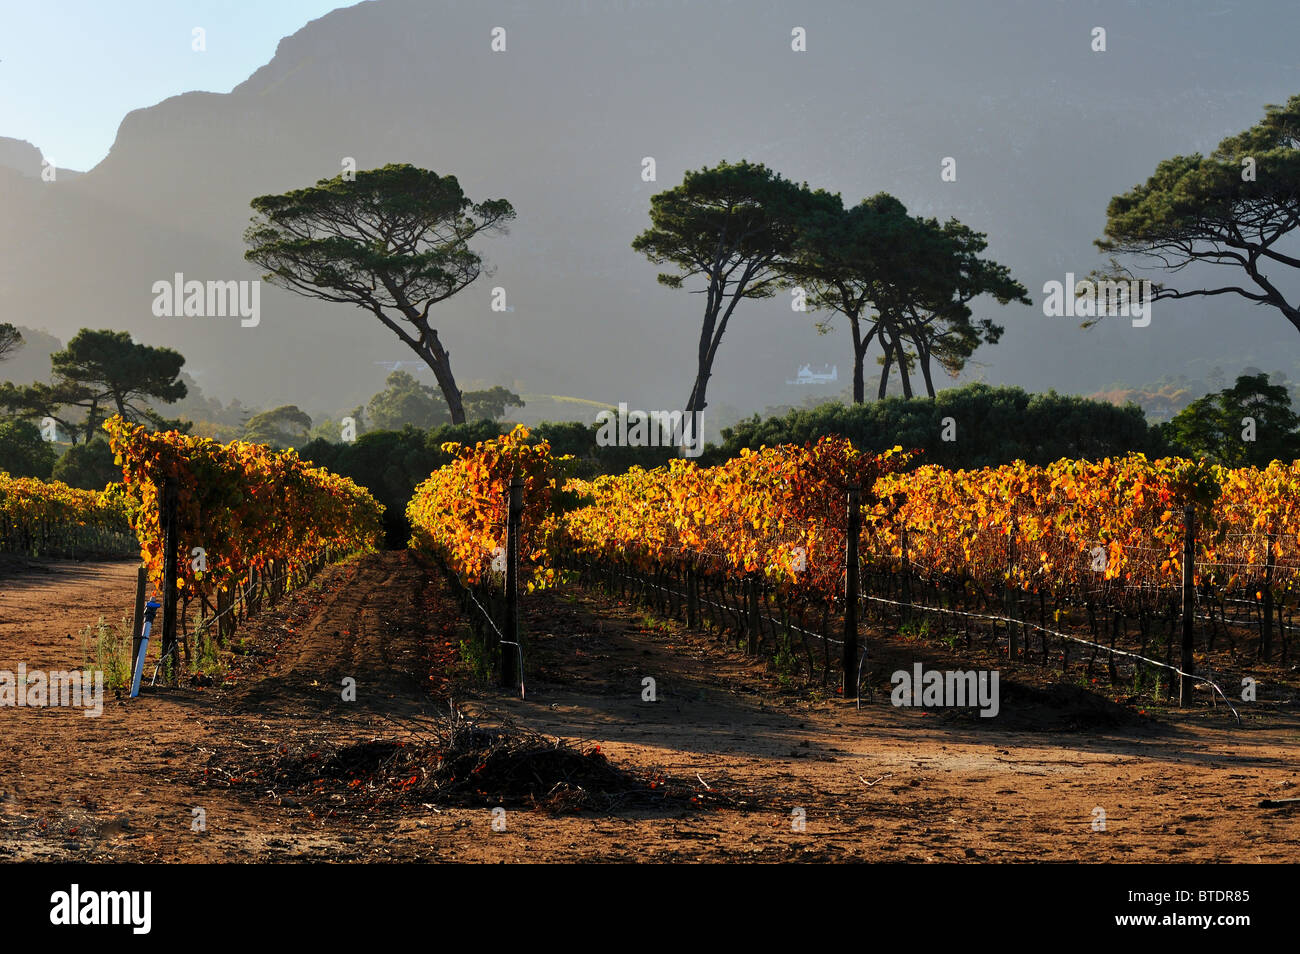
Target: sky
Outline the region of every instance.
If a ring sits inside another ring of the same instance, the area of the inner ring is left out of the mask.
[[[55,166],[86,172],[107,154],[122,118],[130,111],[190,90],[228,92],[273,57],[278,41],[331,10],[351,4],[335,0],[67,0],[0,0],[0,129],[7,136],[35,143]],[[195,52],[195,27],[203,29],[206,51]]]

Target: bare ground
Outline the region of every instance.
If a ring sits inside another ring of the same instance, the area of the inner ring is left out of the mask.
[[[1300,721],[1288,706],[1244,710],[1240,728],[1222,707],[1145,716],[1025,672],[1003,672],[1003,713],[994,720],[891,706],[882,688],[890,668],[915,659],[942,666],[945,656],[889,638],[871,646],[871,683],[877,690],[860,708],[816,691],[784,687],[761,662],[589,591],[528,599],[527,695],[463,685],[454,651],[465,631],[443,581],[408,553],[384,553],[328,569],[312,584],[241,630],[248,640],[224,686],[154,689],[133,702],[109,697],[98,720],[69,709],[0,708],[0,858],[121,861],[384,860],[529,861],[851,860],[860,861],[1292,861],[1300,851],[1300,809],[1260,807],[1261,801],[1300,796]],[[727,796],[731,807],[670,805],[560,814],[510,808],[503,831],[493,831],[490,809],[413,804],[373,811],[325,811],[296,791],[228,777],[266,752],[323,750],[373,738],[410,739],[447,707],[447,699],[489,724],[508,721],[600,749],[614,764],[648,776],[668,776]],[[83,662],[79,632],[102,615],[116,621],[130,613],[135,568],[123,563],[56,563],[0,576],[0,669],[71,668]],[[342,701],[343,679],[356,680],[356,702]],[[654,678],[657,701],[643,701],[644,678]],[[1105,831],[1092,830],[1097,807],[1105,811]]]

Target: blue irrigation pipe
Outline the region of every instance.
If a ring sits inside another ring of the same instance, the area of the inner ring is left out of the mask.
[[[151,630],[157,611],[163,604],[151,599],[145,604],[143,630],[141,636],[141,640],[135,663],[135,670],[133,676],[130,697],[137,698],[141,686],[142,676]]]

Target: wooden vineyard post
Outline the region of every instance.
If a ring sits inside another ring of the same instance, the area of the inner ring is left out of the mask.
[[[1263,604],[1261,617],[1262,625],[1260,657],[1262,661],[1267,662],[1272,655],[1273,613],[1273,597],[1272,593],[1273,575],[1273,536],[1270,532],[1266,537],[1266,561],[1262,600]]]
[[[518,682],[517,658],[520,653],[518,615],[518,555],[520,519],[523,507],[524,478],[517,476],[512,478],[508,494],[508,508],[505,595],[505,618],[502,633],[505,638],[501,642],[501,686],[509,688]]]
[[[1004,615],[1007,619],[1008,653],[1008,660],[1013,662],[1017,653],[1017,640],[1013,621],[1011,587],[1014,582],[1014,570],[1016,558],[1015,542],[1018,528],[1016,518],[1012,516],[1008,539],[1008,549],[1006,577],[1003,594],[1004,598],[1003,603]]]
[[[136,666],[136,659],[141,641],[144,616],[145,592],[147,580],[147,570],[142,564],[138,569],[136,590],[133,615],[131,672],[134,673]]]
[[[177,555],[179,547],[178,534],[178,488],[175,478],[169,477],[164,480],[163,507],[163,557],[164,563],[163,586],[163,628],[160,660],[165,667],[170,663],[172,678],[179,679],[179,660],[177,636]]]
[[[907,527],[905,523],[900,529],[900,544],[902,564],[902,580],[903,606],[900,614],[904,622],[909,624],[913,621],[912,604],[910,546]]]
[[[746,635],[746,650],[749,655],[756,655],[758,650],[757,612],[753,609],[755,603],[753,597],[754,581],[751,576],[747,575],[741,579],[742,615],[743,623]]]
[[[1193,507],[1187,506],[1184,510],[1184,519],[1185,531],[1183,553],[1182,580],[1182,602],[1183,626],[1180,668],[1182,672],[1179,684],[1179,705],[1183,706],[1189,704],[1193,686],[1192,679],[1189,674],[1193,667],[1193,633],[1195,594],[1194,587],[1195,535],[1194,520],[1195,516]]]
[[[696,601],[696,578],[693,563],[687,565],[684,583],[685,587],[685,599],[687,619],[687,624],[690,629],[694,630],[699,628],[699,622]]]
[[[858,643],[858,550],[860,527],[859,486],[853,485],[848,489],[847,500],[848,515],[846,541],[846,571],[843,640],[843,695],[845,699],[857,698],[858,692],[857,667]]]

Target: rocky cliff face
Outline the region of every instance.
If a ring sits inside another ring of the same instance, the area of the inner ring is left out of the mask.
[[[40,150],[29,142],[0,136],[0,166],[28,177],[39,177],[43,158]]]

